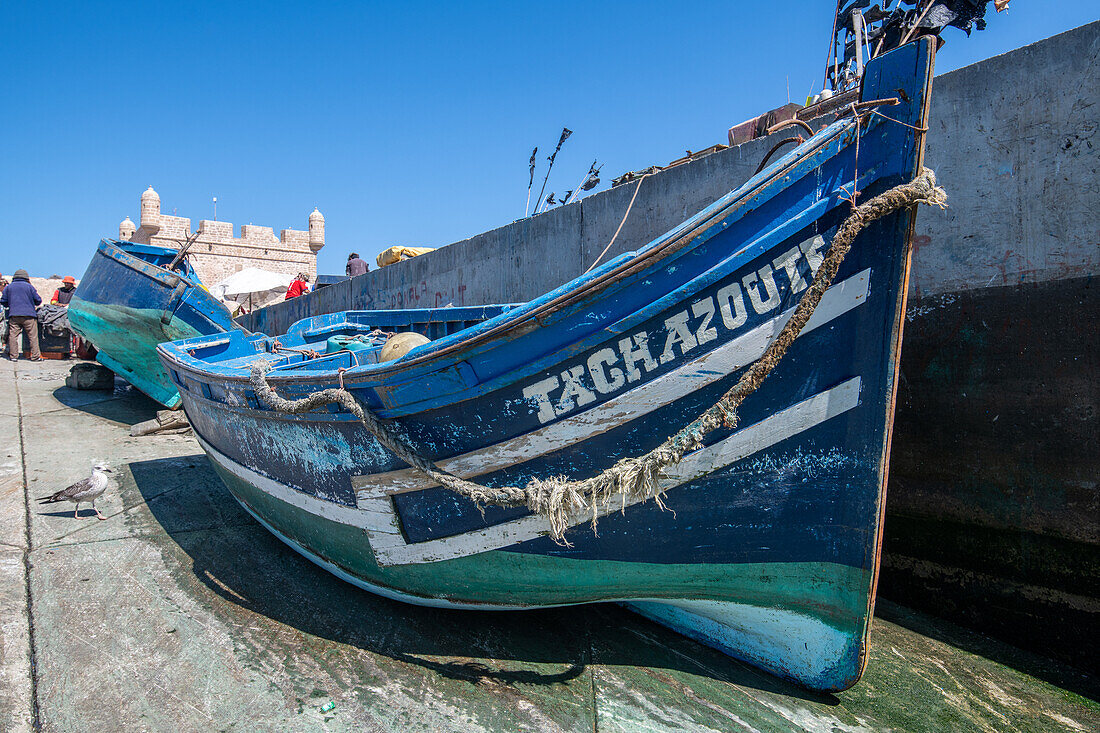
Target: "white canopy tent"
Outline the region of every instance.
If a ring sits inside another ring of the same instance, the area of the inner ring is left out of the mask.
[[[276,273],[249,266],[237,272],[210,288],[211,294],[222,300],[247,305],[250,311],[255,306],[265,305],[277,295],[284,295],[294,276]]]

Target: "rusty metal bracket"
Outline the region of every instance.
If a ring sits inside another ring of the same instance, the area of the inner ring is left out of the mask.
[[[785,145],[792,143],[801,144],[806,140],[799,135],[786,138],[775,144],[765,155],[753,175],[755,175],[761,172],[766,166],[768,162],[775,152]]]

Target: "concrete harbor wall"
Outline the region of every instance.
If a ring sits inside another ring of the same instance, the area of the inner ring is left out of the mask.
[[[361,275],[315,291],[307,296],[260,309],[239,321],[252,330],[279,335],[300,318],[349,309],[388,309],[524,302],[555,288],[585,272],[612,239],[639,184],[630,183],[440,248],[433,252]],[[617,239],[601,261],[641,247],[748,179],[774,141],[761,138],[646,177]]]
[[[950,207],[945,213],[922,211],[915,234],[912,275],[895,422],[880,593],[889,599],[917,606],[1085,668],[1096,669],[1100,653],[1100,435],[1100,307],[1095,278],[1100,269],[1100,109],[1097,79],[1100,22],[937,78],[927,159],[949,191]]]
[[[1098,314],[1095,279],[1100,262],[1100,180],[1096,60],[1100,52],[1099,22],[941,76],[935,82],[927,160],[949,192],[948,212],[921,210],[916,230],[889,491],[881,594],[1002,636],[1010,641],[1088,668],[1099,658],[1096,633],[1083,640],[1080,629],[1097,629],[1100,614],[1100,505],[1098,501]],[[252,314],[242,324],[275,335],[300,318],[347,309],[422,307],[525,301],[582,274],[610,240],[639,184],[631,183],[599,194]],[[641,246],[749,178],[773,140],[756,140],[673,168],[646,179],[609,257]]]

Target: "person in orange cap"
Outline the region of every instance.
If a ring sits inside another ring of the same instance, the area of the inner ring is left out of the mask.
[[[63,280],[62,287],[55,290],[51,300],[51,304],[58,304],[67,306],[70,302],[76,287],[76,282],[74,277],[70,276],[66,276]]]

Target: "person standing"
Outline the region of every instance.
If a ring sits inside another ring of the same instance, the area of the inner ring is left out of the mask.
[[[309,276],[305,273],[298,273],[288,288],[285,298],[287,300],[309,293]]]
[[[38,328],[36,308],[43,301],[29,281],[27,270],[19,269],[14,272],[12,283],[5,288],[0,298],[0,305],[7,310],[9,329],[8,341],[9,359],[15,362],[19,357],[19,337],[21,332],[27,334],[31,352],[31,361],[42,361],[38,338]]]
[[[353,277],[364,274],[369,271],[369,264],[365,261],[361,259],[357,253],[350,253],[346,267],[346,276]]]
[[[68,306],[76,287],[76,280],[71,276],[66,276],[63,280],[62,287],[55,290],[51,300],[51,304],[56,304]]]

